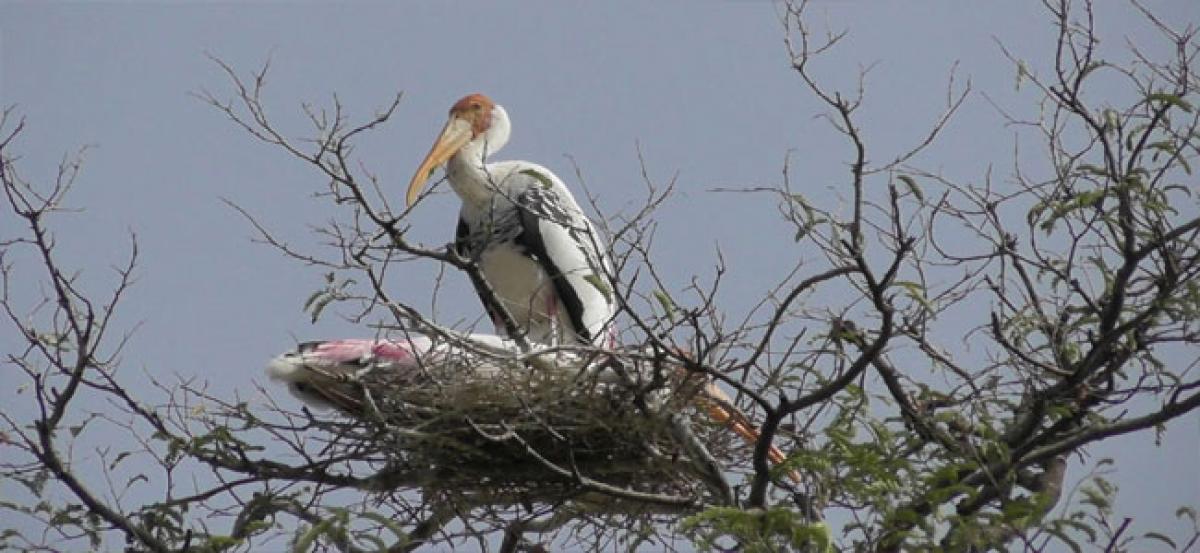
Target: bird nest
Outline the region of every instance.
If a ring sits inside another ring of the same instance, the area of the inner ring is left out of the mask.
[[[424,363],[386,363],[374,358],[336,365],[305,363],[304,379],[289,379],[297,395],[333,406],[351,419],[337,423],[337,440],[342,447],[384,457],[390,469],[400,474],[421,474],[422,489],[489,492],[518,490],[536,496],[605,489],[700,499],[705,493],[728,495],[721,468],[742,453],[723,426],[710,421],[703,402],[696,401],[703,382],[674,369],[607,356],[584,361],[575,357],[557,356],[522,362],[458,353],[427,357]]]

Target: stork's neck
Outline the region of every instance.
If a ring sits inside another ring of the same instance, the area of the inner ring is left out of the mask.
[[[489,172],[486,158],[488,153],[486,142],[482,140],[477,141],[473,140],[462,147],[447,163],[447,175],[450,185],[463,202],[482,207],[490,203],[497,192],[496,176]]]

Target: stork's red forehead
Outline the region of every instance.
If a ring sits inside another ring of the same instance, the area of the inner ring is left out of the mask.
[[[464,97],[454,104],[450,111],[453,113],[460,113],[472,109],[477,105],[489,112],[494,104],[490,98],[480,93],[475,93]]]
[[[458,101],[450,110],[451,117],[459,117],[470,121],[474,138],[486,132],[491,126],[493,109],[495,105],[488,97],[479,93],[466,96]]]

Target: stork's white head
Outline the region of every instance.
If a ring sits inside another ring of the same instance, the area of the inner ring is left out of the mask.
[[[501,149],[509,138],[510,124],[507,114],[502,106],[496,104],[485,95],[477,93],[462,98],[450,109],[448,122],[431,149],[418,168],[410,183],[407,194],[407,203],[411,206],[420,195],[422,189],[435,169],[454,156],[460,153],[483,157]]]

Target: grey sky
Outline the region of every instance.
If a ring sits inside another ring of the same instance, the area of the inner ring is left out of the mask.
[[[44,183],[65,151],[93,144],[72,203],[86,211],[57,221],[61,258],[87,271],[96,290],[112,280],[106,269],[128,251],[127,231],[137,232],[143,255],[137,285],[123,312],[124,325],[145,322],[125,356],[127,370],[204,376],[219,389],[248,389],[266,359],[300,339],[362,335],[367,332],[330,317],[313,326],[299,307],[322,275],[248,241],[253,230],[218,198],[230,198],[295,245],[314,246],[308,226],[334,216],[326,202],[310,196],[324,187],[316,172],[245,134],[188,93],[203,88],[228,97],[228,82],[204,53],[220,57],[244,75],[272,59],[266,103],[289,136],[308,133],[299,103],[329,104],[332,92],[360,119],[403,90],[406,96],[392,123],[359,143],[358,154],[389,186],[395,201],[443,123],[449,104],[464,94],[481,90],[506,107],[513,121],[513,138],[499,157],[536,161],[552,169],[577,190],[570,154],[606,212],[634,205],[642,194],[636,146],[641,146],[651,177],[663,183],[677,173],[680,195],[662,211],[658,262],[679,289],[691,274],[710,274],[719,245],[731,268],[722,304],[738,319],[788,268],[774,256],[814,256],[793,246],[770,198],[712,193],[709,189],[777,184],[785,153],[792,151],[794,183],[813,199],[832,201],[845,178],[847,147],[816,115],[820,109],[788,67],[781,26],[772,2],[626,2],[582,4],[549,1],[532,3],[356,3],[352,4],[0,3],[0,105],[17,104],[29,123],[19,147],[26,177]],[[959,74],[1001,103],[1027,112],[1035,96],[1015,89],[1015,70],[1001,57],[993,36],[1027,57],[1044,56],[1053,36],[1037,2],[885,2],[839,0],[819,3],[813,12],[851,30],[848,42],[817,68],[832,84],[851,85],[860,65],[875,64],[861,121],[877,162],[913,146],[943,106],[946,75],[956,60]],[[1163,447],[1155,449],[1152,436],[1124,438],[1090,452],[1120,458],[1121,511],[1138,516],[1137,529],[1179,528],[1171,514],[1182,502],[1200,506],[1200,415],[1174,423]],[[944,140],[916,162],[960,179],[978,179],[991,163],[1002,177],[1011,165],[1013,134],[978,94],[950,127]],[[450,239],[457,200],[446,194],[424,203],[414,219],[419,237],[435,244]],[[1112,2],[1101,11],[1100,32],[1115,48],[1124,37],[1150,37],[1146,27]],[[477,315],[478,306],[463,277],[452,275],[439,315],[448,322]],[[420,307],[432,273],[416,269],[395,277],[394,287]],[[1192,1],[1150,2],[1168,22],[1200,20]],[[0,236],[16,233],[12,217],[0,215]],[[0,332],[0,351],[14,347],[15,336]],[[781,237],[770,249],[757,245],[765,235]]]

